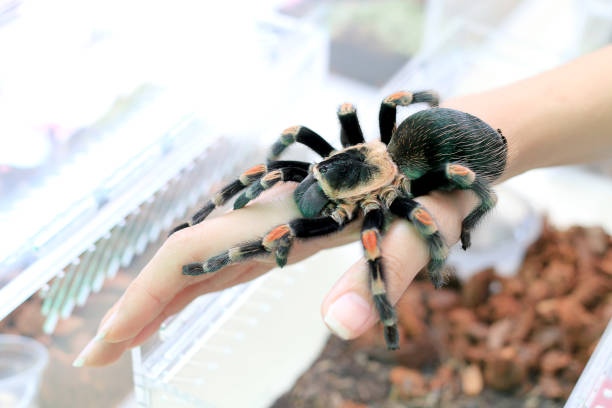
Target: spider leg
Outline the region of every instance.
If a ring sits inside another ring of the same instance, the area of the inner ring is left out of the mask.
[[[361,235],[361,239],[370,272],[370,288],[374,302],[384,327],[384,336],[388,349],[394,350],[399,348],[399,334],[397,324],[397,318],[395,310],[389,301],[386,294],[385,279],[380,248],[380,243],[381,231],[384,225],[385,219],[385,215],[383,209],[379,207],[371,209],[365,213]]]
[[[236,263],[242,262],[255,257],[273,253],[277,264],[282,268],[286,263],[294,238],[312,238],[330,234],[341,230],[346,222],[338,222],[338,213],[328,216],[313,218],[301,218],[295,219],[286,224],[278,225],[270,231],[261,239],[250,241],[229,249],[200,263],[192,263],[183,266],[182,274],[187,275],[198,275],[215,272],[224,267]],[[343,221],[349,221],[347,216]]]
[[[357,113],[354,105],[347,103],[338,106],[337,115],[341,125],[341,141],[343,148],[361,143],[364,143],[364,136],[358,120]]]
[[[414,196],[424,195],[433,190],[438,189],[452,190],[459,189],[467,189],[471,190],[476,194],[480,201],[479,205],[463,220],[461,236],[462,247],[465,251],[471,245],[471,231],[488,211],[494,207],[496,202],[496,196],[485,181],[474,172],[467,167],[457,163],[448,163],[443,166],[427,173],[412,182],[411,187],[411,191]]]
[[[424,102],[429,104],[430,106],[435,107],[439,105],[439,95],[434,91],[422,91],[413,93],[406,91],[399,91],[385,98],[381,104],[381,107],[379,113],[379,124],[381,141],[386,144],[390,142],[392,134],[396,126],[396,106],[407,106],[411,104]]]
[[[462,247],[465,251],[471,244],[471,231],[483,217],[486,213],[494,207],[497,201],[497,196],[488,186],[477,179],[477,180],[470,189],[480,198],[481,202],[462,222],[462,228],[461,237]]]
[[[392,213],[411,222],[415,227],[417,231],[424,239],[427,245],[430,255],[430,260],[427,266],[430,279],[436,288],[440,288],[444,283],[444,277],[441,272],[448,253],[448,248],[443,239],[440,233],[437,225],[430,213],[420,204],[411,198],[405,197],[397,197],[391,204],[389,208]]]
[[[296,142],[300,143],[310,148],[324,158],[326,157],[335,150],[328,142],[319,135],[307,127],[301,126],[293,126],[284,130],[278,140],[273,145],[268,155],[268,160],[269,162],[277,159],[287,147]]]
[[[289,167],[293,169],[297,172],[303,171],[307,172],[310,166],[308,162],[292,161],[275,161],[267,165],[262,164],[254,166],[241,174],[239,178],[225,186],[217,193],[199,210],[192,216],[191,223],[187,222],[179,225],[170,231],[169,236],[177,231],[202,222],[215,208],[223,205],[239,192],[257,181],[269,172],[273,172],[278,169]]]
[[[234,209],[238,209],[243,208],[246,204],[260,195],[265,190],[270,188],[280,181],[291,181],[300,182],[305,179],[308,174],[308,170],[306,169],[294,167],[284,167],[270,172],[269,172],[258,180],[254,182],[238,197],[234,203]]]

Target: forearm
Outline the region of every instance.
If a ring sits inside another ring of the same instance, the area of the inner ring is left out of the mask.
[[[444,106],[464,111],[476,115],[496,129],[501,129],[508,142],[508,164],[503,177],[505,179],[534,168],[579,163],[612,157],[612,45],[559,67],[506,86],[478,94],[458,97],[445,101]]]

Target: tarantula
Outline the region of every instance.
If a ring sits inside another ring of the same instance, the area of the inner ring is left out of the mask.
[[[507,144],[503,135],[475,116],[460,111],[438,107],[438,96],[434,91],[409,92],[403,91],[392,94],[382,101],[379,116],[380,140],[365,142],[354,105],[348,103],[342,104],[337,112],[341,126],[342,150],[336,150],[315,132],[304,126],[296,126],[286,129],[272,147],[266,164],[259,164],[242,173],[240,177],[223,188],[193,216],[191,222],[177,226],[171,233],[203,221],[212,211],[246,188],[234,203],[234,209],[239,209],[281,180],[299,182],[293,196],[303,217],[275,227],[262,238],[240,244],[203,262],[184,265],[182,274],[197,275],[214,272],[225,266],[258,256],[273,254],[279,267],[285,266],[293,240],[323,236],[340,230],[360,214],[363,218],[361,240],[369,268],[369,283],[374,302],[384,327],[384,335],[388,349],[397,349],[399,340],[396,312],[386,296],[385,277],[380,248],[381,236],[392,216],[408,220],[425,241],[429,251],[428,274],[437,289],[444,283],[442,268],[448,253],[448,248],[433,218],[427,209],[413,199],[434,190],[471,189],[481,202],[462,222],[461,242],[464,250],[470,246],[470,232],[476,224],[495,204],[495,197],[489,185],[502,174],[506,162]],[[297,161],[282,161],[276,160],[286,148],[296,142],[307,145],[324,159],[316,164]],[[415,112],[396,127],[396,107],[425,102],[431,108]]]

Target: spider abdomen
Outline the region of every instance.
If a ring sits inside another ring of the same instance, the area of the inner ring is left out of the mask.
[[[416,179],[432,169],[436,169],[447,163],[460,163],[469,167],[488,182],[495,180],[501,175],[505,167],[507,148],[504,137],[485,122],[474,116],[464,112],[446,108],[434,108],[420,111],[410,116],[401,123],[393,134],[388,147],[389,152],[402,172],[411,179]]]

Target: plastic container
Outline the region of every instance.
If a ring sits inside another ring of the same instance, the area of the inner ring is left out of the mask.
[[[16,335],[0,335],[0,407],[22,408],[28,407],[33,402],[38,390],[41,375],[49,359],[47,350],[42,344],[30,338]]]
[[[612,406],[612,319],[607,327],[581,376],[578,381],[564,408],[604,408]]]
[[[139,238],[153,211],[160,210],[151,200],[154,194],[162,195],[172,178],[183,179],[179,173],[226,135],[231,135],[232,149],[211,155],[206,160],[218,159],[218,165],[201,178],[202,182],[216,180],[227,167],[242,161],[240,146],[270,138],[269,145],[285,126],[285,110],[295,109],[296,100],[318,83],[326,65],[326,36],[315,28],[273,15],[252,20],[227,42],[211,41],[200,44],[201,35],[185,35],[186,40],[198,42],[187,51],[156,58],[166,59],[195,54],[190,50],[213,45],[215,52],[207,50],[202,70],[180,75],[158,73],[155,81],[143,77],[133,91],[118,94],[107,110],[101,109],[95,121],[86,126],[82,123],[64,138],[45,138],[53,141],[48,155],[28,167],[0,159],[0,229],[10,232],[0,239],[0,318],[1,320],[41,287],[44,295],[56,293],[56,289],[45,285],[55,277],[67,275],[66,283],[85,270],[88,277],[82,290],[77,303],[83,304],[90,289],[99,289],[104,281],[103,272],[94,274],[94,266],[106,263],[107,248],[117,241],[114,237],[126,234],[129,246],[136,241],[137,251],[126,250],[120,257],[124,266],[147,245],[145,235]],[[239,89],[246,95],[255,95],[259,109],[233,108],[235,95],[227,89]],[[164,11],[176,13],[183,19],[198,13],[168,5],[156,11],[157,18],[166,19]],[[45,146],[23,139],[17,146],[28,152]],[[63,317],[72,312],[72,291],[68,290]],[[194,67],[194,63],[174,59],[171,66]],[[184,23],[195,30],[207,25],[190,19]],[[55,325],[56,314],[52,313],[45,330],[50,333]],[[226,27],[228,19],[216,16],[216,27]],[[171,206],[169,212],[182,216],[176,208],[185,208],[182,202]],[[157,27],[149,27],[151,34],[159,33]],[[92,269],[85,264],[93,257]],[[246,52],[225,52],[239,48]],[[109,268],[108,277],[114,274],[113,268]],[[155,226],[149,236],[160,230]],[[240,25],[230,14],[233,24]],[[156,203],[169,203],[167,198]],[[163,38],[163,44],[173,43]],[[64,301],[58,298],[57,307]],[[27,118],[30,112],[21,112]],[[4,92],[0,82],[0,95]],[[71,101],[84,99],[73,97]]]
[[[320,317],[320,303],[331,286],[349,266],[363,254],[360,244],[355,243],[323,251],[299,263],[275,269],[250,282],[215,293],[203,295],[189,305],[180,313],[163,324],[157,335],[142,346],[132,349],[136,403],[142,408],[237,407],[262,408],[271,406],[278,396],[290,388],[321,351],[330,333]]]

